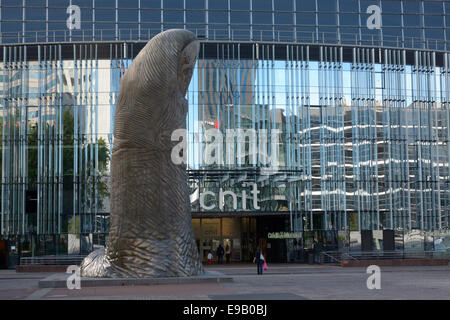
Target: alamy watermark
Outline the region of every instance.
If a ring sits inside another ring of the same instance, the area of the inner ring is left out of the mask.
[[[66,281],[67,288],[70,290],[77,289],[81,289],[81,276],[80,267],[76,265],[71,265],[67,268],[66,273],[70,274]]]
[[[231,166],[238,165],[245,165],[261,167],[261,175],[269,175],[277,173],[279,168],[279,147],[281,130],[277,129],[270,130],[270,137],[267,129],[254,130],[256,129],[226,129],[224,134],[218,129],[206,129],[203,135],[203,142],[200,138],[200,134],[196,133],[193,135],[195,143],[204,142],[203,157],[203,165],[227,165]],[[172,132],[171,139],[174,142],[180,142],[173,147],[171,155],[171,159],[173,163],[178,165],[187,163],[187,148],[189,136],[186,129],[178,129]]]
[[[68,29],[71,30],[80,30],[81,28],[81,11],[79,6],[75,5],[71,5],[67,8],[66,13],[70,15],[67,19],[66,24]]]
[[[367,28],[371,30],[374,29],[381,29],[382,20],[381,15],[381,8],[376,5],[372,5],[367,8],[366,14],[371,14],[371,16],[367,19],[366,24]]]
[[[366,272],[367,274],[371,274],[368,278],[366,282],[367,288],[370,290],[377,289],[377,290],[381,289],[381,270],[379,266],[375,265],[369,265],[371,266],[367,267]]]

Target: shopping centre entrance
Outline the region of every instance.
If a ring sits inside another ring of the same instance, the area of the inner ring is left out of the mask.
[[[220,243],[225,250],[228,246],[231,250],[231,262],[252,262],[258,244],[263,249],[268,262],[274,263],[293,262],[298,262],[302,260],[302,238],[286,238],[286,234],[294,236],[298,234],[288,232],[289,222],[289,215],[267,215],[269,216],[247,217],[192,218],[195,236],[202,260],[206,262],[209,251],[213,254],[215,263],[218,261],[216,253],[217,249]]]

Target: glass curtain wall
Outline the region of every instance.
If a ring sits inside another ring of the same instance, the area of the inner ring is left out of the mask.
[[[111,133],[110,116],[112,99],[111,88],[116,88],[123,63],[115,64],[107,60],[97,60],[97,45],[74,45],[69,48],[72,59],[62,59],[62,51],[68,50],[58,45],[43,45],[34,47],[4,47],[1,70],[2,86],[1,100],[2,134],[2,203],[1,230],[3,235],[26,234],[42,235],[100,233],[108,231],[109,201],[108,183],[109,175],[110,144],[108,139]],[[37,60],[28,60],[31,55]]]
[[[280,214],[289,219],[291,231],[320,230],[410,229],[437,230],[448,228],[449,222],[449,80],[449,53],[438,55],[434,52],[387,49],[346,48],[330,46],[240,44],[212,44],[205,42],[201,44],[200,56],[188,93],[188,168],[193,197],[192,202],[193,212],[215,214]],[[138,50],[134,44],[78,44],[70,45],[4,46],[1,68],[2,199],[1,232],[3,236],[18,234],[102,234],[108,232],[109,194],[109,161],[113,143],[113,120],[120,79]],[[204,155],[211,148],[213,134],[220,138],[215,163],[205,162]],[[205,197],[207,207],[215,203],[215,209],[200,208],[199,197],[206,190],[216,195]],[[237,204],[234,210],[234,196],[227,195],[220,209],[219,190],[235,192]],[[259,192],[256,209],[251,188],[255,183]],[[273,143],[270,132],[275,129],[279,131]],[[247,201],[244,209],[242,191],[246,191]],[[261,155],[265,149],[271,163]],[[276,163],[276,172],[263,170],[271,168]],[[254,135],[256,144],[250,144]]]

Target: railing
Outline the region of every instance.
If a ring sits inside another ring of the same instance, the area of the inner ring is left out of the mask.
[[[382,36],[374,34],[370,35],[337,32],[315,32],[276,30],[258,30],[256,26],[249,27],[241,29],[231,28],[212,28],[188,29],[197,35],[199,39],[209,41],[263,41],[268,42],[322,44],[371,46],[378,47],[415,48],[434,50],[447,50],[450,46],[445,39],[424,39],[412,37],[405,37],[384,35]],[[63,30],[12,32],[2,32],[0,42],[4,44],[26,43],[67,42],[94,42],[117,41],[146,41],[162,31],[162,28],[127,28],[125,29]],[[181,24],[179,28],[184,28]]]
[[[353,251],[346,252],[332,251],[324,251],[320,253],[320,263],[336,263],[340,264],[344,260],[376,260],[399,259],[418,258],[441,259],[450,259],[450,250],[429,251],[409,250],[403,251],[402,249],[397,251]]]
[[[56,256],[50,255],[48,256],[25,257],[20,257],[20,265],[79,265],[85,257],[85,255],[62,255]]]
[[[321,252],[320,255],[320,263],[335,263],[340,264],[342,260],[341,255],[341,253],[337,252]]]

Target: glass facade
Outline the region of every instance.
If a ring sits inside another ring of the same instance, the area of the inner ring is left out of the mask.
[[[450,5],[447,1],[391,0],[276,0],[80,0],[0,0],[0,10],[2,43],[81,41],[115,41],[146,40],[164,30],[175,28],[189,29],[200,37],[211,40],[296,42],[369,45],[409,48],[422,48],[447,50],[450,39]],[[382,29],[367,29],[367,23],[372,11],[367,12],[368,6],[378,5],[382,14]],[[66,10],[71,4],[80,7],[81,28],[70,30],[66,26],[69,15]]]
[[[247,0],[243,1],[179,0],[80,0],[76,1],[28,0],[14,1],[0,0],[0,62],[1,170],[2,180],[0,237],[21,243],[21,254],[86,253],[105,242],[109,229],[109,163],[113,145],[114,114],[121,77],[148,38],[166,29],[185,28],[197,33],[201,41],[200,55],[187,95],[189,106],[187,121],[187,175],[190,188],[193,222],[199,250],[207,253],[220,243],[231,246],[234,260],[249,260],[256,244],[262,245],[273,261],[298,261],[303,259],[302,252],[319,240],[327,250],[360,249],[364,230],[373,232],[374,248],[379,248],[385,230],[394,230],[401,235],[403,248],[436,248],[435,238],[447,244],[450,213],[449,163],[450,155],[450,54],[446,52],[450,6],[446,1],[368,1],[360,0],[300,1]],[[366,7],[376,4],[382,9],[382,29],[368,30]],[[69,30],[66,25],[68,5],[78,5],[81,9],[81,30]]]

